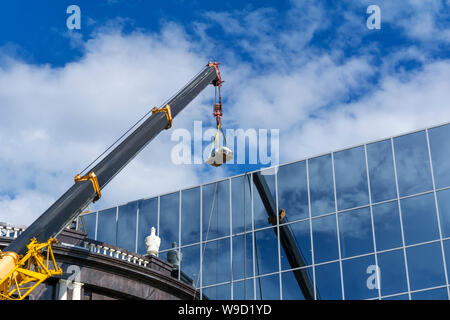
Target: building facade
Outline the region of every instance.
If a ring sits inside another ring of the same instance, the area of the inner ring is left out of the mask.
[[[90,238],[117,246],[139,254],[145,254],[145,239],[154,225],[161,240],[159,257],[165,259],[169,250],[177,250],[181,255],[180,278],[188,279],[202,296],[212,299],[305,299],[305,294],[296,276],[300,270],[311,284],[311,295],[317,299],[449,299],[450,229],[450,123],[298,161],[147,199],[138,200],[119,206],[84,215],[84,222]],[[273,226],[268,221],[268,215],[262,195],[255,187],[255,174],[263,175],[278,213],[282,208],[286,214],[284,218],[278,217]],[[292,263],[286,248],[278,236],[283,229],[290,233],[303,262],[301,266]]]

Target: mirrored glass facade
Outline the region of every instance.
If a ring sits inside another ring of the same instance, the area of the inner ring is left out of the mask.
[[[450,239],[450,124],[439,126],[330,153],[279,166],[273,169],[249,173],[156,197],[137,201],[85,215],[84,222],[90,238],[116,245],[141,254],[145,253],[144,240],[153,225],[161,238],[160,257],[166,260],[168,251],[177,249],[182,255],[179,277],[197,288],[204,299],[338,299],[449,299]],[[286,213],[284,217],[275,215],[282,210]],[[263,188],[257,181],[263,181]]]

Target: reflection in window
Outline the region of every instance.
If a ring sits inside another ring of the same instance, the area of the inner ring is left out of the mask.
[[[403,295],[399,295],[388,297],[382,298],[382,300],[409,300],[409,298],[408,294],[401,294]]]
[[[315,216],[335,211],[334,194],[333,179],[332,172],[331,153],[326,155],[308,160],[309,172],[310,195],[311,205],[311,215]]]
[[[256,300],[280,300],[280,287],[279,276],[280,275],[276,274],[268,276],[258,277],[255,279],[256,287]]]
[[[171,194],[165,195],[160,197],[160,211],[159,236],[161,239],[160,251],[161,250],[172,248],[172,243],[175,242],[179,246],[179,199],[180,193],[176,192]]]
[[[157,235],[159,231],[158,228],[157,214],[158,215],[158,197],[145,200],[139,200],[138,203],[139,210],[138,225],[138,254],[147,254],[145,242],[145,238],[150,235],[151,229],[153,227],[155,227]]]
[[[381,296],[405,292],[408,290],[407,286],[406,271],[405,267],[403,250],[396,250],[382,253],[379,253],[377,257],[378,261],[378,265],[380,269],[381,279]]]
[[[254,281],[253,279],[251,280],[247,280],[235,282],[233,284],[233,299],[236,300],[253,300],[254,298]]]
[[[253,193],[254,213],[254,225],[255,229],[267,227],[269,225],[268,220],[268,214],[265,208],[258,190],[254,184],[253,189],[254,195]],[[269,188],[274,204],[276,203],[275,186],[275,169],[268,169],[260,172],[262,177],[263,177]]]
[[[438,239],[439,235],[434,197],[432,193],[401,200],[402,217],[404,228],[405,244],[408,245]]]
[[[400,223],[400,219],[397,200],[391,202],[385,203],[373,206],[372,210],[374,223],[375,234],[377,250],[380,251],[402,246],[401,227]]]
[[[354,256],[374,251],[370,213],[370,209],[368,207],[338,214],[341,250],[341,254],[343,258]]]
[[[230,284],[225,284],[223,285],[215,286],[213,287],[203,288],[203,293],[202,291],[203,299],[216,300],[230,300],[231,298],[231,288]]]
[[[230,241],[229,237],[224,239],[204,243],[205,249],[203,263],[203,285],[209,285],[223,282],[230,281],[231,277],[230,252]]]
[[[287,228],[292,235],[295,242],[296,246],[302,258],[304,265],[290,265],[285,252],[286,248],[285,250],[280,241],[281,260],[282,270],[301,267],[307,265],[311,265],[312,263],[311,237],[310,232],[310,221],[302,221],[296,223],[280,226],[280,232],[282,235],[282,228]]]
[[[337,233],[336,222],[336,218],[335,214],[333,214],[328,216],[312,219],[313,241],[314,247],[314,251],[315,263],[319,263],[339,259],[338,246]]]
[[[410,290],[416,290],[443,285],[445,284],[445,280],[442,256],[441,247],[439,242],[418,246],[410,247],[406,249],[410,286]]]
[[[450,155],[450,124],[440,126],[429,130],[429,135],[431,155],[433,165],[435,184],[436,188],[441,188],[445,187],[450,186],[450,161],[449,163]]]
[[[255,269],[256,275],[265,274],[273,272],[278,271],[278,247],[277,238],[273,229],[272,228],[259,231],[254,234],[256,243],[255,248]]]
[[[440,223],[443,237],[450,237],[450,189],[446,189],[448,190],[441,191],[436,193],[437,198],[438,202],[438,206],[440,218]]]
[[[374,203],[396,198],[396,190],[391,141],[388,140],[378,142],[367,145],[367,157],[371,191],[372,202]]]
[[[439,288],[437,289],[429,290],[418,292],[412,293],[411,296],[412,300],[448,300],[449,298],[447,290],[447,288]]]
[[[229,180],[223,181],[203,186],[202,203],[203,201],[202,218],[203,222],[202,226],[203,240],[208,239],[208,240],[228,235],[230,234],[230,195],[229,193],[230,189]]]
[[[96,219],[97,213],[92,213],[90,214],[86,214],[82,216],[82,218],[84,221],[85,232],[87,232],[87,236],[90,240],[91,239],[95,240],[96,222]],[[80,222],[82,225],[82,222],[80,218]]]
[[[346,300],[359,300],[373,298],[378,296],[378,290],[376,284],[376,277],[375,260],[373,255],[342,261],[344,284],[344,292]]]
[[[304,294],[300,288],[299,284],[296,279],[293,271],[288,271],[290,272],[285,272],[281,273],[282,279],[282,294],[283,300],[305,300]],[[306,272],[310,280],[311,288],[313,288],[313,279],[312,268],[306,268]]]
[[[341,300],[342,298],[341,279],[340,266],[338,262],[315,266],[316,293],[317,300]]]
[[[200,242],[200,187],[191,189],[186,190],[182,190],[181,222],[181,244],[184,245]]]
[[[233,234],[237,233],[251,230],[252,226],[251,220],[252,216],[251,197],[250,190],[250,186],[251,180],[249,175],[244,175],[231,179],[232,197],[232,214]]]
[[[118,208],[117,237],[117,246],[125,249],[131,251],[136,251],[136,234],[137,212],[137,201],[134,201],[122,206]]]
[[[335,176],[336,182],[336,190],[338,206],[338,210],[342,210],[369,204],[368,192],[367,175],[364,151],[364,146],[350,149],[334,153]]]
[[[98,212],[98,221],[97,240],[103,242],[108,243],[106,244],[116,245],[116,214],[117,208],[112,208],[104,210]]]
[[[443,241],[444,252],[446,264],[447,271],[447,275],[450,275],[450,240],[445,240],[447,241]]]
[[[396,163],[399,190],[400,196],[404,196],[427,191],[432,189],[432,183],[429,158],[425,131],[418,132],[395,138],[394,139],[394,143]]]
[[[253,234],[249,233],[245,235],[234,236],[232,239],[233,247],[233,280],[239,279],[246,278],[253,276],[253,248],[252,244],[253,242],[252,235]],[[246,248],[246,250],[243,249]]]
[[[306,218],[309,216],[308,207],[308,192],[307,188],[306,165],[305,160],[287,165],[280,166],[278,170],[277,182],[278,188],[278,194],[279,198],[278,203],[278,207],[285,210],[290,221]]]
[[[184,279],[184,282],[188,283],[197,288],[200,282],[199,280],[200,264],[200,245],[193,245],[195,246],[183,247],[181,248],[181,252],[182,256],[180,270],[181,268],[181,279]]]

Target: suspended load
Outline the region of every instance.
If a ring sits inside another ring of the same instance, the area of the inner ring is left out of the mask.
[[[215,87],[216,92],[215,96],[214,107],[214,113],[213,113],[216,118],[216,123],[217,129],[212,145],[210,154],[206,162],[208,164],[217,167],[221,166],[224,163],[233,159],[233,153],[227,146],[226,137],[224,133],[222,125],[221,118],[223,114],[222,109],[222,105],[220,89],[222,81],[219,79],[218,83]],[[220,133],[222,133],[223,140],[225,145],[223,146],[220,145]],[[218,92],[218,103],[217,100],[217,90]]]

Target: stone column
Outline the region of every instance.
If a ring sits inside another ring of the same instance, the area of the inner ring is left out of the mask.
[[[74,281],[72,284],[73,285],[72,300],[81,300],[81,289],[83,285],[83,283],[77,282]]]
[[[58,300],[67,300],[67,294],[68,286],[70,282],[66,279],[59,279],[58,284]]]

